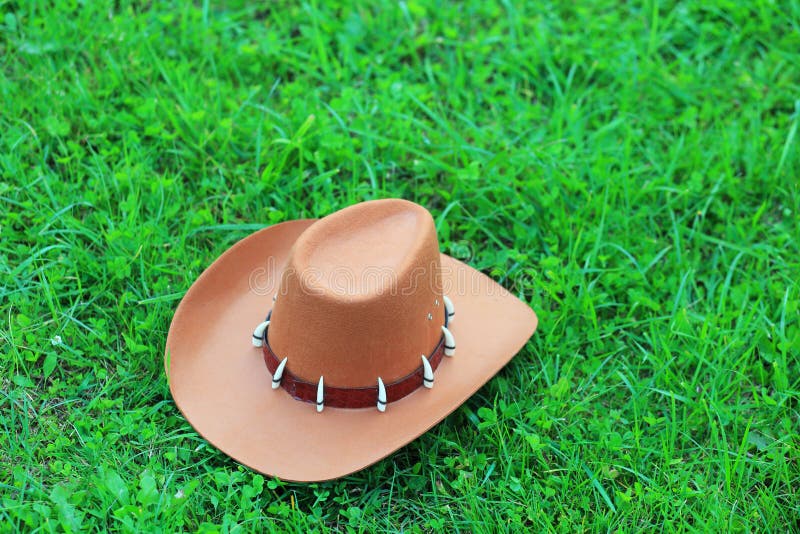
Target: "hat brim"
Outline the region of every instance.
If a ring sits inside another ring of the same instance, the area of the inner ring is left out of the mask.
[[[273,391],[261,350],[251,346],[252,331],[272,307],[272,296],[278,289],[280,275],[293,243],[314,220],[296,220],[265,228],[234,244],[198,277],[179,304],[172,321],[166,343],[165,366],[173,399],[190,424],[214,446],[251,469],[289,481],[324,481],[353,473],[378,461],[415,439],[451,413],[492,377],[525,345],[539,323],[532,309],[482,273],[446,255],[441,255],[443,288],[454,304],[455,316],[450,328],[458,345],[455,356],[444,359],[436,371],[434,388],[421,388],[401,400],[389,404],[384,414],[375,409],[326,409],[318,414],[314,405],[296,400],[281,388]]]

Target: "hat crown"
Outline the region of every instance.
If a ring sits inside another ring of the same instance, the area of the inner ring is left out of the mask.
[[[442,296],[440,255],[434,222],[429,212],[419,205],[398,198],[361,203],[344,209],[320,220],[307,229],[294,244],[281,279],[278,295],[273,307],[268,335],[271,348],[280,358],[288,357],[287,369],[300,378],[314,383],[324,376],[325,384],[340,387],[374,387],[379,376],[387,383],[405,376],[419,368],[421,355],[430,354],[441,339],[445,310]]]

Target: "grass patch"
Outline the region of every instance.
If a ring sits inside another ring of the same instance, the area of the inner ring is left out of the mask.
[[[795,2],[562,3],[401,2],[354,9],[339,3],[144,3],[126,2],[0,2],[0,530],[253,531],[277,529],[520,531],[633,530],[793,530],[800,519],[800,208],[798,130],[800,119],[800,5]],[[436,217],[443,251],[468,260],[529,302],[540,316],[540,330],[512,363],[442,424],[389,458],[356,475],[325,484],[289,484],[253,473],[208,446],[179,414],[169,395],[161,361],[167,329],[176,304],[197,275],[230,244],[265,225],[293,218],[320,216],[357,201],[391,196],[408,198],[428,206]]]

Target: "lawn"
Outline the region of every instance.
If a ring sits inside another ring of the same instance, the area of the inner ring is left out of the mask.
[[[336,2],[0,2],[0,531],[76,531],[84,530],[240,532],[269,530],[534,531],[633,530],[785,532],[800,526],[800,2],[488,2],[388,2],[360,9]],[[294,484],[257,474],[215,450],[181,416],[170,396],[161,358],[173,310],[193,281],[224,249],[263,226],[290,219],[323,216],[359,200],[404,197],[427,206],[436,219],[442,250],[485,272],[530,304],[540,317],[540,328],[519,356],[472,398],[427,434],[370,468],[332,483]]]

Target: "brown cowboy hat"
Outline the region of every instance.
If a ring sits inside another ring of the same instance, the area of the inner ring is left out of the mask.
[[[479,271],[440,252],[433,219],[425,208],[404,200],[390,199],[358,203],[319,220],[296,220],[265,228],[236,243],[207,268],[189,289],[176,310],[167,338],[165,362],[170,388],[176,404],[195,429],[218,449],[257,471],[294,481],[321,481],[347,475],[380,460],[425,432],[469,398],[519,351],[537,328],[537,318],[532,309]]]

